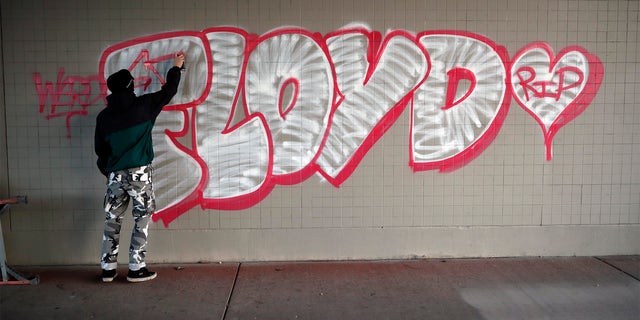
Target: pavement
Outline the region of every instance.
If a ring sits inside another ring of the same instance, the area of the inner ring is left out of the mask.
[[[126,265],[120,266],[118,277],[111,283],[101,283],[99,266],[12,267],[23,275],[38,275],[38,285],[0,285],[0,319],[317,319],[571,319],[640,320],[640,256],[609,257],[486,258],[482,259],[439,259],[374,261],[278,262],[149,265],[149,269],[158,272],[158,277],[151,281],[135,284],[126,282]]]

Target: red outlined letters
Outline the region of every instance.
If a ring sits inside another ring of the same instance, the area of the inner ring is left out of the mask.
[[[299,184],[316,173],[338,188],[352,174],[364,156],[409,106],[411,118],[408,164],[416,171],[436,169],[445,172],[460,168],[480,155],[496,137],[505,119],[512,98],[541,125],[550,161],[553,136],[591,103],[602,81],[603,67],[598,58],[577,46],[565,48],[556,56],[546,43],[537,42],[524,47],[510,60],[506,49],[483,36],[469,32],[444,30],[423,32],[416,35],[402,30],[391,31],[384,36],[363,26],[353,26],[323,35],[298,28],[280,28],[263,35],[254,35],[235,27],[219,27],[198,31],[161,33],[131,40],[109,47],[100,58],[99,75],[88,77],[65,77],[62,68],[55,86],[48,82],[43,86],[39,73],[33,76],[40,101],[40,112],[44,113],[48,96],[51,102],[48,118],[66,116],[68,129],[70,116],[87,114],[86,108],[106,95],[105,77],[124,67],[134,74],[137,95],[158,90],[176,52],[185,52],[188,63],[177,94],[158,119],[153,133],[156,152],[156,170],[155,183],[158,207],[153,219],[168,223],[195,206],[212,209],[235,210],[251,207],[265,198],[276,185]],[[91,92],[90,85],[94,80],[100,84],[100,92]]]

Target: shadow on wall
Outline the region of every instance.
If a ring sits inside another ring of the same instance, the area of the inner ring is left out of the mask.
[[[36,265],[41,264],[66,264],[70,261],[82,262],[64,255],[72,253],[77,257],[95,257],[95,261],[99,261],[104,219],[102,211],[102,199],[97,200],[90,194],[83,196],[77,196],[65,194],[63,198],[43,197],[35,194],[28,196],[29,203],[13,206],[8,213],[3,214],[3,229],[8,261],[19,261],[24,264]],[[125,221],[132,220],[130,212]],[[36,237],[39,241],[27,241]],[[126,222],[123,228],[127,228]],[[37,252],[37,256],[32,255]]]

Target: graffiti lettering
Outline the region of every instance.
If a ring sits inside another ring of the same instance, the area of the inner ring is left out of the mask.
[[[506,116],[511,98],[510,89],[508,85],[508,66],[506,49],[479,35],[444,31],[442,32],[426,32],[419,35],[419,43],[425,47],[433,63],[432,70],[425,83],[415,92],[412,115],[410,165],[416,170],[438,169],[442,171],[449,171],[462,167],[480,154],[495,138]],[[470,80],[470,89],[454,103],[455,89],[460,78]]]
[[[554,57],[553,50],[545,43],[538,42],[529,45],[518,52],[512,62],[512,88],[515,99],[522,108],[534,117],[541,127],[544,135],[547,161],[552,159],[552,142],[553,138],[560,128],[571,121],[585,110],[597,93],[604,73],[603,67],[598,58],[579,47],[569,47],[562,50],[557,57]]]
[[[185,52],[189,69],[184,74],[177,94],[157,120],[153,135],[156,152],[156,177],[157,211],[153,217],[167,224],[194,206],[224,210],[249,208],[265,198],[276,185],[298,184],[316,173],[338,188],[352,173],[364,156],[410,105],[409,164],[414,171],[429,170],[451,171],[461,167],[478,157],[497,135],[505,118],[512,98],[542,126],[549,161],[553,136],[588,106],[597,92],[602,79],[603,68],[598,58],[579,47],[564,48],[556,58],[547,43],[533,43],[520,50],[511,61],[505,48],[480,35],[456,31],[423,32],[416,35],[400,30],[392,31],[384,36],[363,26],[354,26],[322,35],[297,28],[278,29],[260,36],[232,27],[211,28],[198,32],[173,32],[138,38],[109,47],[100,58],[99,77],[65,77],[62,69],[55,87],[49,82],[43,88],[40,74],[33,74],[43,114],[47,96],[51,98],[51,112],[47,117],[66,116],[67,120],[74,115],[86,114],[86,107],[104,96],[106,76],[125,67],[135,76],[137,94],[158,90],[164,82],[162,76],[171,66],[170,58],[177,52]],[[100,81],[101,93],[93,97],[90,90],[91,81]],[[61,112],[55,108],[79,104],[82,109]]]
[[[519,81],[519,85],[523,87],[524,95],[527,101],[531,101],[530,92],[534,98],[544,98],[549,97],[559,101],[564,91],[581,85],[584,79],[584,76],[581,70],[575,67],[565,67],[557,70],[558,78],[559,78],[557,83],[552,81],[534,81],[536,77],[536,71],[530,67],[523,67],[516,72]],[[565,85],[565,72],[572,72],[575,76],[574,82],[568,85]]]
[[[40,73],[34,73],[33,78],[38,95],[39,103],[39,111],[41,114],[45,113],[48,99],[50,101],[48,113],[45,119],[50,119],[58,117],[66,117],[67,138],[71,138],[70,123],[71,117],[79,115],[86,115],[88,106],[92,105],[102,99],[106,96],[106,86],[103,80],[98,75],[94,75],[86,77],[76,76],[65,76],[65,70],[60,67],[55,85],[48,80],[43,86],[42,77]],[[92,89],[96,85],[99,89],[96,94]]]

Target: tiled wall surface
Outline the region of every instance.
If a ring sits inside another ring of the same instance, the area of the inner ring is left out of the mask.
[[[152,262],[246,260],[396,258],[422,256],[459,256],[640,254],[640,144],[639,37],[640,1],[611,0],[593,1],[515,0],[445,1],[416,0],[236,1],[1,1],[2,25],[2,76],[0,84],[0,197],[28,195],[29,203],[15,206],[1,218],[9,260],[22,264],[61,264],[96,263],[98,256],[103,222],[102,203],[105,181],[96,168],[93,141],[95,117],[104,106],[95,77],[100,73],[100,59],[107,48],[139,37],[228,26],[258,35],[292,25],[324,36],[354,23],[385,34],[400,29],[414,35],[424,31],[453,30],[480,35],[507,49],[509,60],[521,49],[538,42],[547,43],[555,53],[576,45],[600,60],[604,71],[598,92],[583,112],[559,129],[553,140],[553,158],[547,161],[543,132],[535,119],[512,98],[501,128],[493,140],[469,162],[448,173],[435,170],[414,171],[410,166],[411,105],[407,106],[379,140],[365,153],[354,172],[336,188],[318,173],[289,185],[275,184],[271,192],[247,208],[239,210],[204,209],[197,203],[174,219],[166,228],[160,221],[152,226],[149,258]],[[127,234],[132,221],[129,214],[122,233]],[[46,81],[52,84],[48,95],[44,93]],[[59,104],[52,100],[57,89]]]

